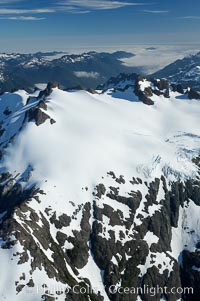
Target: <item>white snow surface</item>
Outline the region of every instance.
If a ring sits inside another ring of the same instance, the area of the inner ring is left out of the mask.
[[[155,106],[147,106],[140,102],[131,102],[113,98],[107,95],[92,95],[85,91],[65,92],[55,88],[48,102],[49,115],[57,121],[53,126],[46,122],[39,127],[32,123],[28,123],[9,147],[4,160],[1,165],[13,174],[23,173],[27,166],[31,165],[34,170],[32,179],[40,184],[45,178],[60,186],[60,193],[68,191],[68,195],[74,196],[74,191],[81,187],[95,184],[101,176],[111,170],[131,177],[137,172],[139,176],[151,179],[161,175],[168,168],[173,170],[175,176],[180,174],[184,177],[194,177],[197,168],[191,163],[191,157],[199,154],[200,146],[200,127],[199,123],[200,103],[195,100],[179,99],[179,95],[174,93],[172,98],[168,99],[161,97],[154,96]],[[44,184],[44,190],[49,189],[49,184]],[[195,138],[191,142],[191,136]]]
[[[145,236],[144,239],[147,243],[150,248],[153,243],[158,243],[159,239],[157,236],[152,233],[153,232],[148,231]]]

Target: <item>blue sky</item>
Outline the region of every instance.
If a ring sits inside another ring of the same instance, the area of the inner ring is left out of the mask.
[[[200,0],[160,0],[156,1],[144,0],[118,0],[114,1],[110,0],[25,0],[0,0],[0,27],[1,51],[6,51],[10,52],[14,51],[59,50],[66,50],[81,47],[90,47],[93,49],[99,46],[111,46],[133,44],[180,44],[192,44],[198,42],[200,34]]]

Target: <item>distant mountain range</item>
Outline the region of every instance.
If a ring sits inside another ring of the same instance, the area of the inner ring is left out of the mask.
[[[29,92],[33,91],[35,86],[43,88],[42,84],[50,81],[59,83],[62,88],[68,88],[80,86],[78,88],[95,88],[108,80],[112,77],[116,77],[119,73],[136,74],[142,74],[142,70],[139,66],[129,67],[123,63],[123,59],[135,56],[132,52],[119,51],[112,53],[91,51],[86,53],[78,54],[69,54],[62,52],[40,52],[32,54],[0,54],[0,93],[7,91],[14,91],[20,89],[24,89]],[[178,60],[168,65],[162,69],[148,76],[154,78],[165,78],[172,83],[181,84],[185,88],[190,87],[200,91],[200,52],[198,53]],[[149,47],[148,50],[153,51],[154,47]]]
[[[68,87],[80,85],[92,88],[107,80],[112,76],[118,75],[121,72],[139,72],[138,68],[124,66],[121,59],[135,56],[131,53],[122,51],[118,51],[113,53],[109,53],[103,52],[99,53],[95,52],[90,52],[76,55],[57,52],[44,53],[40,52],[32,54],[0,54],[0,92],[16,90],[24,88],[24,89],[28,90],[32,89],[35,85],[51,81],[58,82],[64,87]]]
[[[152,74],[153,77],[162,78],[166,78],[172,82],[181,84],[185,87],[192,87],[192,88],[200,90],[200,52],[197,53],[197,54],[186,57],[182,59],[177,60],[174,62],[165,67],[159,71]]]

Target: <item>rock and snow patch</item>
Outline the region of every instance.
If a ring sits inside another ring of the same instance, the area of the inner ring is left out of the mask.
[[[200,241],[200,222],[199,218],[200,214],[200,207],[198,206],[191,200],[188,204],[184,204],[184,208],[180,207],[179,212],[178,228],[172,228],[172,237],[171,246],[172,252],[170,252],[170,255],[181,262],[181,253],[184,249],[189,251],[190,252],[195,252],[196,248],[196,244]]]
[[[54,262],[65,253],[66,257],[62,262],[69,278],[78,283],[87,278],[93,288],[99,287],[104,300],[109,300],[103,285],[105,268],[98,268],[104,265],[104,260],[95,261],[89,241],[96,231],[96,240],[101,239],[102,249],[108,244],[110,262],[117,270],[123,260],[132,260],[135,256],[132,244],[142,243],[139,249],[149,250],[154,246],[154,250],[149,251],[143,264],[136,264],[140,271],[139,277],[143,277],[154,265],[161,275],[172,272],[175,262],[184,248],[194,252],[196,242],[200,240],[199,207],[191,201],[180,208],[178,226],[172,230],[171,252],[155,251],[155,245],[159,244],[159,237],[147,229],[137,241],[138,232],[144,221],[162,213],[165,200],[165,190],[170,187],[172,181],[183,181],[197,178],[199,169],[192,160],[200,154],[199,118],[200,106],[198,100],[190,100],[172,91],[169,98],[153,95],[154,106],[147,106],[137,100],[129,101],[122,99],[123,91],[114,98],[112,93],[92,94],[85,91],[67,92],[54,88],[45,99],[48,114],[57,122],[52,126],[49,122],[43,122],[38,128],[34,120],[30,123],[26,116],[27,111],[38,106],[40,99],[35,95],[29,95],[22,91],[1,96],[0,103],[2,126],[1,142],[4,151],[0,164],[1,170],[14,187],[19,184],[23,192],[33,187],[39,190],[39,196],[27,200],[31,213],[23,213],[21,207],[17,214],[12,217],[25,233],[30,235],[35,246],[55,269],[48,274],[57,273],[59,266]],[[48,285],[53,285],[55,279],[50,279],[44,269],[36,267],[32,275],[35,284],[44,282]],[[18,277],[23,272],[30,273],[31,257],[21,266],[17,266],[16,258],[10,266]],[[11,251],[0,249],[0,257],[10,262],[16,249],[23,247],[16,245]],[[38,232],[46,226],[48,248],[42,246]],[[15,297],[16,289],[13,284],[9,296],[10,300],[21,301],[24,296],[24,290]],[[78,267],[76,255],[81,247],[83,251],[84,267]],[[163,174],[166,178],[166,188],[160,179]],[[0,279],[4,279],[6,286],[8,277],[1,273]],[[1,212],[0,220],[4,219],[6,213]],[[112,255],[110,246],[117,247]],[[125,266],[119,277],[126,274]],[[34,223],[36,229],[31,229],[30,222]],[[3,288],[0,296],[7,296]],[[115,285],[121,284],[120,279],[116,279]],[[60,295],[57,300],[63,300],[64,296]],[[160,184],[152,183],[156,178]],[[150,84],[145,82],[144,89]],[[95,190],[99,183],[100,189]]]

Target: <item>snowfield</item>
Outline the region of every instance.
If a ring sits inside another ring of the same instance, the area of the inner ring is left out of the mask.
[[[46,99],[47,111],[40,109],[56,121],[53,125],[47,120],[38,127],[34,121],[27,122],[26,113],[40,102],[36,94],[30,95],[23,91],[19,91],[13,94],[3,94],[0,99],[0,109],[2,126],[5,130],[1,137],[1,144],[5,149],[5,153],[0,162],[1,173],[9,172],[12,176],[14,183],[20,184],[24,192],[35,185],[44,192],[40,197],[40,204],[35,198],[28,204],[41,220],[36,223],[42,228],[42,214],[47,218],[46,208],[49,208],[48,219],[56,212],[57,217],[64,213],[72,217],[76,209],[86,203],[92,204],[94,199],[93,192],[97,184],[103,183],[107,190],[115,181],[106,174],[112,170],[117,176],[124,175],[125,185],[119,185],[119,195],[127,197],[132,188],[130,182],[133,176],[140,179],[144,182],[150,183],[156,178],[163,176],[167,179],[167,185],[169,189],[173,181],[180,181],[184,183],[187,179],[195,179],[198,175],[198,169],[192,160],[200,155],[200,102],[196,100],[189,100],[186,95],[170,91],[170,99],[163,96],[153,96],[154,105],[148,106],[139,101],[136,96],[132,95],[131,101],[122,98],[124,92],[109,90],[103,93],[91,94],[86,91],[77,91],[67,92],[54,88],[52,92]],[[63,286],[61,282],[49,278],[44,269],[37,269],[30,275],[31,255],[27,262],[21,265],[17,264],[18,258],[13,259],[13,254],[23,252],[23,247],[19,243],[9,250],[0,248],[1,267],[0,272],[0,300],[33,301],[40,301],[41,296],[33,289],[29,295],[25,289],[16,294],[16,281],[24,272],[26,280],[19,283],[25,285],[32,278],[36,286],[40,290],[43,283],[51,287],[56,284]],[[192,230],[199,229],[199,207],[192,203],[188,208],[181,208],[179,217],[178,228],[173,228],[170,257],[164,252],[156,253],[156,268],[161,264],[160,275],[168,268],[169,272],[173,270],[173,264],[171,257],[177,260],[186,243],[190,251],[195,250],[195,244],[200,237],[187,235],[182,228],[183,219]],[[145,196],[149,191],[144,183],[137,186],[142,195],[141,203],[137,210],[128,234],[121,240],[119,231],[126,231],[123,225],[111,226],[109,217],[104,216],[102,223],[105,227],[100,237],[110,240],[110,230],[114,230],[116,235],[115,239],[124,245],[133,239],[135,231],[135,226],[140,226],[145,218],[151,217],[163,207],[160,202],[164,197],[164,189],[160,186],[157,198],[157,203],[148,207],[148,212],[144,212],[146,201]],[[76,275],[66,260],[66,266],[71,276],[79,282],[84,278],[89,279],[92,288],[99,288],[105,301],[110,300],[105,291],[102,279],[104,271],[96,264],[90,249],[88,262],[83,268],[79,268]],[[14,215],[17,223],[33,236],[35,241],[50,262],[54,262],[51,246],[46,250],[40,244],[30,226],[26,225],[27,221],[31,221],[30,213],[26,212],[21,217]],[[65,226],[63,230],[68,237],[76,237],[74,231],[81,231],[81,221],[83,214],[81,210],[71,222],[70,227]],[[116,210],[123,212],[124,219],[132,218],[130,208],[125,204],[112,200],[112,207]],[[159,237],[151,231],[147,231],[143,239],[150,248],[152,244],[159,244]],[[148,268],[153,266],[150,252],[146,259],[146,263],[137,265],[140,271],[140,277],[144,276]],[[53,223],[49,223],[50,231],[53,241],[58,243],[57,236],[58,230]],[[103,208],[105,204],[110,205],[111,200],[105,195],[102,199],[96,200],[98,208]],[[68,250],[73,249],[73,243],[67,240],[61,250]],[[65,301],[64,293],[56,296],[58,301]],[[118,259],[115,253],[112,260],[117,266]],[[91,216],[89,221],[92,228],[95,217]],[[4,218],[4,213],[0,213],[0,220]],[[150,85],[147,81],[142,89]],[[5,115],[5,110],[11,113]],[[187,211],[187,217],[183,214]],[[0,239],[1,245],[4,240]]]
[[[141,177],[151,179],[160,176],[163,172],[167,174],[168,169],[173,170],[174,178],[180,174],[184,177],[195,177],[196,167],[191,163],[191,159],[199,154],[200,149],[199,122],[200,106],[198,100],[190,100],[182,98],[178,93],[173,93],[171,99],[155,96],[155,106],[145,106],[140,102],[123,101],[105,94],[97,95],[92,95],[85,91],[67,92],[55,89],[48,100],[48,112],[56,122],[52,127],[48,122],[37,128],[34,123],[27,124],[7,150],[7,154],[2,163],[1,167],[13,174],[23,173],[28,165],[32,166],[34,170],[32,180],[38,182],[45,178],[50,180],[54,183],[59,182],[69,183],[72,191],[76,190],[73,186],[81,188],[88,184],[92,185],[91,179],[95,184],[102,175],[111,170],[115,170],[117,174],[125,173],[129,177],[136,173]],[[10,128],[15,121],[16,112],[10,123]],[[18,119],[24,109],[17,111]]]

